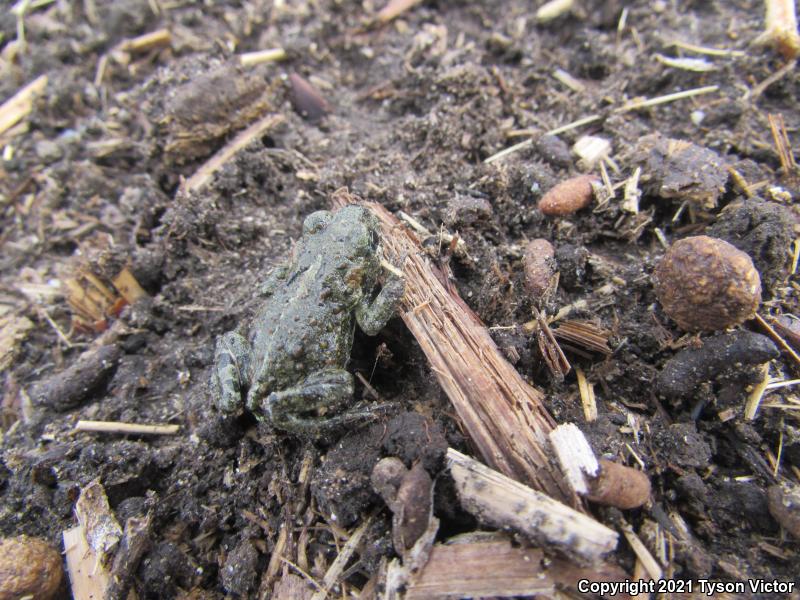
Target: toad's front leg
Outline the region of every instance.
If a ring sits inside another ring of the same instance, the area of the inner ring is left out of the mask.
[[[243,392],[248,383],[248,377],[251,358],[251,350],[250,345],[244,337],[234,332],[229,332],[219,337],[216,345],[213,377],[216,387],[213,401],[222,412],[231,413],[240,409],[243,405]]]
[[[311,374],[301,383],[281,391],[271,393],[264,402],[263,409],[275,427],[297,434],[310,434],[328,428],[372,416],[370,411],[350,411],[330,416],[303,416],[303,414],[323,408],[334,411],[352,401],[354,390],[353,376],[347,371],[340,369],[325,369]]]
[[[362,331],[370,336],[377,335],[395,313],[405,290],[405,279],[398,277],[392,276],[384,285],[380,292],[373,298],[364,298],[355,311],[356,320]]]

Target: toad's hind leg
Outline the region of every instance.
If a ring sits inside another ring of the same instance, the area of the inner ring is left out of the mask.
[[[214,402],[221,411],[228,413],[234,412],[243,406],[243,389],[247,386],[251,351],[248,341],[240,335],[234,332],[229,332],[219,337],[216,345],[213,378],[216,384],[216,392],[214,396]]]
[[[274,426],[295,433],[308,433],[371,416],[368,411],[351,411],[329,417],[303,417],[302,413],[325,407],[334,411],[352,400],[354,389],[353,375],[343,369],[327,369],[310,374],[302,383],[287,389],[270,394],[264,403],[264,409]]]

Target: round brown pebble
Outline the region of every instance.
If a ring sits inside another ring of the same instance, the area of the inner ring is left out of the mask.
[[[41,600],[48,600],[55,597],[61,586],[63,575],[62,559],[59,551],[43,540],[22,535],[18,537],[0,539],[0,600],[16,600],[27,596]]]
[[[643,505],[649,500],[651,491],[651,483],[646,474],[633,468],[610,461],[601,458],[599,475],[590,484],[590,492],[588,497],[591,501],[625,510],[636,508]]]
[[[773,485],[767,490],[769,511],[779,524],[796,538],[800,540],[800,487],[792,485],[787,483],[783,485]]]
[[[557,284],[557,274],[554,248],[550,242],[544,239],[534,239],[529,242],[524,251],[523,262],[526,289],[533,297],[536,302],[554,291]]]
[[[655,292],[666,314],[686,331],[711,331],[724,329],[741,323],[754,316],[761,299],[761,287],[759,274],[749,256],[723,240],[707,236],[696,236],[679,240],[672,245],[656,268],[654,274]]]
[[[538,202],[538,208],[544,214],[550,216],[563,216],[571,214],[586,207],[591,203],[593,196],[592,183],[598,181],[596,176],[587,174],[574,177],[558,184],[547,192]]]

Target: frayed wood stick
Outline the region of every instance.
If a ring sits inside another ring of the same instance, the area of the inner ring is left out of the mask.
[[[551,459],[547,435],[556,425],[543,404],[543,396],[528,384],[501,354],[482,322],[458,295],[446,276],[433,266],[414,234],[378,203],[365,203],[381,220],[385,257],[396,265],[401,263],[406,280],[406,290],[402,304],[401,317],[424,351],[439,382],[453,404],[466,430],[486,463],[506,476],[529,485],[570,506],[582,508],[582,504]],[[332,200],[337,207],[356,201],[346,189],[334,193]]]

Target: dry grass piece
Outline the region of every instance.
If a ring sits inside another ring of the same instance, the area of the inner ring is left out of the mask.
[[[418,4],[423,0],[389,0],[389,2],[380,10],[376,16],[376,21],[381,24],[387,23]]]
[[[775,146],[780,160],[783,171],[786,176],[793,176],[797,175],[797,165],[794,158],[790,141],[788,135],[782,114],[769,114],[768,119]]]
[[[46,75],[42,75],[18,91],[15,95],[0,106],[0,136],[30,114],[34,103],[37,97],[43,93],[47,87],[48,79]]]
[[[401,263],[406,277],[406,291],[401,306],[401,316],[425,353],[440,384],[452,402],[466,430],[485,461],[500,472],[573,506],[580,506],[580,501],[569,488],[562,475],[551,462],[547,446],[547,435],[556,425],[543,404],[541,394],[529,385],[506,360],[479,319],[447,283],[448,278],[432,265],[416,236],[379,204],[365,203],[381,221],[384,247],[387,258],[395,264]],[[345,189],[333,194],[333,205],[342,206],[356,201]]]
[[[210,181],[214,174],[218,170],[239,151],[245,147],[254,140],[259,138],[271,129],[284,122],[285,118],[281,115],[270,114],[264,117],[254,123],[240,133],[200,167],[191,177],[183,182],[179,189],[179,193],[188,193],[199,190]]]
[[[595,395],[593,386],[586,378],[582,369],[575,367],[575,371],[577,379],[581,401],[585,418],[587,422],[592,422],[597,419],[598,413]]]
[[[179,432],[180,425],[148,425],[119,422],[80,420],[75,425],[74,431],[79,432],[88,432],[111,433],[130,435],[173,435]]]
[[[283,60],[287,57],[286,51],[282,48],[273,48],[246,53],[239,55],[240,64],[244,67],[251,67],[265,63],[271,62],[275,62]]]

